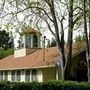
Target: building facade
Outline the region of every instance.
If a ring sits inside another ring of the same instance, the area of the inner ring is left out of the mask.
[[[29,82],[36,81],[41,82],[54,79],[58,79],[57,74],[57,69],[53,63],[53,59],[55,62],[57,55],[58,55],[55,49],[54,48],[50,48],[50,51],[49,49],[45,50],[44,51],[41,47],[40,39],[41,41],[40,37],[41,39],[41,33],[38,31],[30,27],[28,28],[27,29],[20,33],[21,37],[20,46],[19,44],[19,49],[17,49],[14,51],[14,55],[11,55],[7,57],[2,60],[1,59],[0,66],[0,80],[17,81],[31,81]],[[52,50],[54,50],[55,52],[52,53]],[[49,61],[50,60],[52,61]]]
[[[9,81],[16,82],[14,81],[21,82],[33,82],[31,81],[45,82],[49,80],[57,80],[61,79],[61,71],[60,66],[57,65],[57,61],[61,59],[57,51],[57,47],[52,47],[44,49],[39,47],[41,47],[40,42],[41,33],[31,28],[27,28],[27,30],[26,30],[21,33],[20,32],[21,37],[20,48],[14,51],[14,55],[10,55],[7,57],[0,60],[0,81],[4,80]],[[79,42],[77,43],[73,43],[73,48],[72,46],[73,54],[73,58],[71,64],[71,70],[69,71],[70,73],[70,79],[73,80],[77,80],[86,81],[87,79],[88,78],[82,79],[86,75],[87,78],[87,72],[85,64],[86,63],[85,61],[86,58],[87,57],[82,57],[82,55],[85,56],[85,43],[83,42]],[[80,73],[78,72],[84,73],[84,75],[80,76]],[[81,57],[83,58],[82,59],[81,61]],[[81,67],[84,66],[83,68]],[[79,80],[78,78],[79,76]]]

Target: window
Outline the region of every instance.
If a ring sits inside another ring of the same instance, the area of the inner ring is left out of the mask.
[[[32,81],[37,81],[37,70],[32,70]]]
[[[0,79],[2,82],[3,78],[3,71],[1,71],[0,74]]]
[[[8,78],[8,71],[5,71],[5,79],[7,82]]]
[[[28,35],[26,35],[26,47],[29,48],[31,43],[31,37]]]
[[[25,81],[30,81],[30,70],[26,70],[25,75]]]
[[[38,39],[36,35],[34,35],[33,38],[33,45],[34,47],[38,47]]]
[[[14,81],[15,81],[15,71],[12,71],[11,80]]]
[[[17,81],[20,81],[21,77],[19,76],[21,76],[21,72],[19,71],[17,71]]]

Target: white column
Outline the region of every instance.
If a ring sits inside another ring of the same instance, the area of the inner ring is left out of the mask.
[[[32,82],[32,70],[30,70],[30,82]]]
[[[21,70],[21,82],[25,81],[25,70]]]
[[[24,35],[24,48],[26,48],[26,35]]]
[[[58,69],[56,69],[56,80],[58,80]]]
[[[15,81],[17,81],[17,71],[15,71]]]
[[[39,82],[43,82],[43,75],[42,70],[37,70],[37,81]]]
[[[40,36],[36,36],[38,37],[38,48],[40,48]]]
[[[38,48],[40,48],[40,37],[39,33],[36,33],[36,35],[38,40],[37,44],[38,42]]]
[[[22,36],[22,40],[23,48],[27,47],[26,46],[26,44],[25,39],[26,39],[25,35]]]
[[[31,34],[31,49],[33,46],[33,34]]]
[[[11,81],[11,71],[8,71],[8,81]]]

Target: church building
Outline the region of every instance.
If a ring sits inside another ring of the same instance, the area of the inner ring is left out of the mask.
[[[58,53],[57,47],[44,48],[46,49],[41,48],[41,38],[42,34],[38,31],[30,27],[28,28],[22,32],[20,34],[21,39],[19,49],[14,50],[14,55],[10,55],[0,60],[0,81],[5,80],[15,82],[15,81],[22,82],[33,82],[31,81],[44,82],[50,80],[56,80],[61,79],[60,74],[60,66],[57,66],[57,61],[60,60],[60,57]],[[85,43],[74,43],[73,46],[73,58],[71,66],[70,75],[71,77],[76,79],[77,81],[78,79],[78,77],[82,79],[84,77],[85,77],[87,70],[86,72],[86,67],[84,64],[82,69],[79,64],[79,63],[81,59],[80,57],[83,53],[82,59],[84,63],[86,57],[85,56]],[[83,74],[84,76],[79,77],[80,75],[79,71],[85,73]],[[84,82],[86,80],[85,78]]]

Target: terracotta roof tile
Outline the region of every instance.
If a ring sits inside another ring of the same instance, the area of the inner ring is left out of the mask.
[[[23,68],[21,69],[26,68],[34,68],[42,66],[49,66],[53,65],[53,61],[55,61],[57,56],[58,56],[56,47],[52,47],[54,48],[49,48],[45,50],[45,62],[43,59],[43,50],[38,50],[35,52],[29,55],[22,57],[16,58],[15,59],[13,55],[11,55],[5,58],[0,61],[0,69],[16,69]]]
[[[1,60],[0,61],[0,69],[3,70],[3,69],[6,70],[18,69],[33,68],[38,68],[55,66],[56,62],[58,56],[57,47],[53,47],[45,49],[45,62],[43,59],[43,49],[39,50],[36,51],[29,55],[22,57],[16,58],[15,59],[13,55],[11,55]],[[75,54],[84,48],[85,48],[85,43],[83,42],[81,43],[74,43],[73,46],[73,56]]]

